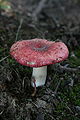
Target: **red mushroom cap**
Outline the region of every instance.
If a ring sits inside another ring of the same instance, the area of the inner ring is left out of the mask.
[[[56,42],[48,41],[44,39],[40,39],[36,38],[36,39],[29,40],[25,40],[19,41],[13,44],[10,50],[10,53],[12,57],[16,59],[17,62],[23,65],[33,67],[38,67],[45,66],[50,64],[54,64],[60,62],[64,60],[68,57],[69,52],[67,47],[64,43],[60,42]]]

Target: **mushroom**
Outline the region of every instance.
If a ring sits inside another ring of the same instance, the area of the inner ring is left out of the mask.
[[[62,42],[47,41],[49,40],[34,38],[36,39],[29,40],[25,40],[19,41],[13,44],[10,50],[10,53],[13,58],[19,63],[26,66],[33,67],[32,77],[31,84],[34,87],[43,86],[45,84],[47,73],[47,65],[58,63],[66,59],[67,58],[69,53],[68,50],[67,46]]]

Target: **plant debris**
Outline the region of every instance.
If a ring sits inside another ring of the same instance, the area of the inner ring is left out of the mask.
[[[9,13],[10,11],[11,15],[7,14],[6,10],[0,7],[0,119],[5,120],[80,120],[80,1],[78,0],[43,0],[36,1],[32,0],[10,0],[8,5],[10,6]],[[32,71],[32,69],[20,65],[10,57],[10,48],[14,42],[25,39],[25,40],[29,39],[33,39],[34,38],[44,38],[48,40],[55,41],[61,41],[65,43],[68,47],[70,52],[69,58],[65,61],[60,64],[55,65],[51,66],[48,66],[48,73],[47,80],[45,86],[41,87],[38,88],[35,96],[32,96],[33,90],[33,89],[30,84],[31,78],[30,78]],[[0,0],[0,3],[5,1],[7,0]]]

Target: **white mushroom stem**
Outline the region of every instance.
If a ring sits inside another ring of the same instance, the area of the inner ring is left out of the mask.
[[[37,86],[35,87],[42,86],[45,84],[47,73],[47,66],[42,66],[44,67],[33,68],[32,79],[31,83],[33,87]]]

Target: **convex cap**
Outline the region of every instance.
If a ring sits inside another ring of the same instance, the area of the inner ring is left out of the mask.
[[[10,53],[13,58],[16,59],[17,62],[23,65],[33,67],[37,67],[46,66],[46,65],[58,63],[64,60],[68,57],[69,52],[67,46],[62,42],[60,42],[48,41],[44,39],[40,39],[36,38],[36,39],[29,40],[25,40],[19,41],[13,44],[10,50]]]

